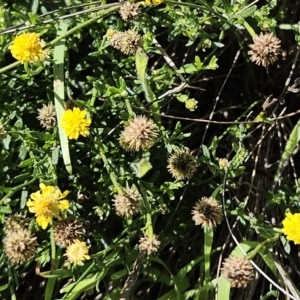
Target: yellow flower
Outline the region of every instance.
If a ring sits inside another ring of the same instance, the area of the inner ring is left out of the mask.
[[[145,3],[148,4],[158,5],[165,2],[163,1],[165,0],[145,0]]]
[[[84,110],[81,111],[78,107],[74,107],[72,111],[71,109],[66,110],[62,117],[62,127],[66,133],[69,139],[78,139],[79,135],[86,136],[87,136],[89,127],[91,123],[91,119],[89,118],[85,118],[86,114],[86,111]]]
[[[283,224],[283,228],[282,231],[287,237],[287,239],[292,241],[296,244],[300,244],[300,230],[299,232],[300,224],[300,213],[293,214],[289,212],[290,213],[287,213],[285,218],[282,223]]]
[[[9,48],[13,57],[22,63],[27,62],[35,63],[33,62],[43,61],[49,57],[49,49],[43,49],[45,42],[39,38],[39,34],[35,33],[27,33],[25,32],[15,37]]]
[[[64,255],[65,257],[66,255],[69,262],[70,263],[76,265],[82,265],[84,260],[86,260],[90,259],[90,256],[88,254],[88,248],[85,242],[82,242],[77,239],[75,242],[67,247],[66,252]]]
[[[69,191],[61,192],[59,188],[52,186],[47,186],[41,182],[40,187],[41,190],[31,194],[30,198],[26,204],[28,207],[30,212],[35,214],[38,225],[45,229],[47,228],[48,224],[52,222],[53,217],[57,218],[57,219],[61,221],[60,212],[65,210],[69,208],[69,201],[63,199],[68,195]]]

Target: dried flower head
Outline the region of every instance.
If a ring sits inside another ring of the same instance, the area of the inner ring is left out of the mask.
[[[76,241],[74,240],[80,239],[84,234],[83,224],[76,220],[67,219],[69,220],[63,220],[56,223],[54,227],[54,233],[55,243],[59,246],[63,248],[67,247],[73,243]]]
[[[280,54],[281,50],[281,42],[277,37],[272,34],[274,33],[265,33],[267,34],[260,33],[260,35],[253,38],[254,43],[248,46],[252,49],[247,52],[250,56],[250,60],[259,65],[266,67],[278,60],[278,55]]]
[[[27,228],[30,222],[30,220],[20,213],[16,213],[16,214],[9,216],[6,220],[4,226],[4,233],[12,231],[15,231],[19,229]]]
[[[123,148],[128,151],[133,151],[146,150],[153,146],[155,142],[155,138],[158,136],[157,127],[153,121],[142,115],[143,116],[138,116],[131,120],[129,124],[122,132],[119,139],[120,143]]]
[[[176,152],[169,157],[167,169],[175,179],[182,180],[189,179],[193,176],[197,169],[197,165],[196,158],[187,150],[177,150]]]
[[[33,63],[35,62],[42,61],[46,60],[49,56],[49,49],[43,49],[45,42],[41,40],[39,34],[35,33],[30,33],[24,32],[14,38],[14,39],[9,47],[13,57],[22,63],[27,62]]]
[[[62,116],[61,120],[62,124],[62,127],[64,130],[69,139],[78,139],[79,135],[86,136],[87,136],[90,124],[91,124],[91,120],[90,118],[86,118],[86,111],[84,110],[80,110],[80,108],[74,106],[73,110],[69,109],[66,110]]]
[[[90,256],[88,254],[88,248],[85,242],[81,242],[80,240],[75,240],[74,243],[73,243],[67,247],[66,251],[67,252],[63,255],[67,257],[68,263],[76,265],[83,265],[84,260],[89,260],[90,258]]]
[[[127,1],[123,3],[122,3],[120,7],[119,12],[121,16],[122,19],[126,22],[129,20],[136,19],[140,13],[139,5],[133,2],[132,3]]]
[[[46,128],[48,130],[55,127],[56,125],[56,113],[55,106],[51,103],[50,103],[47,105],[43,104],[43,107],[40,109],[38,109],[38,116],[37,118],[40,122],[41,126]]]
[[[115,48],[119,50],[123,53],[127,55],[131,55],[136,53],[137,49],[140,45],[141,36],[139,35],[137,31],[133,30],[129,30],[125,32],[115,32],[110,38],[110,44]]]
[[[191,218],[195,221],[195,225],[202,225],[202,227],[216,227],[222,220],[222,208],[218,201],[215,199],[211,197],[207,198],[208,197],[203,197],[198,201],[193,208],[192,213],[193,217]]]
[[[35,213],[37,224],[46,230],[48,224],[52,222],[53,217],[58,218],[56,219],[61,220],[60,213],[69,208],[69,201],[64,198],[68,195],[69,191],[62,193],[58,187],[51,186],[47,186],[41,182],[40,187],[41,190],[31,194],[30,198],[26,204],[29,208],[30,213]]]
[[[130,188],[125,188],[122,195],[115,195],[113,200],[115,209],[117,215],[122,216],[127,218],[132,216],[140,212],[142,204],[142,198],[140,194],[136,189]]]
[[[30,231],[24,228],[19,227],[15,230],[10,230],[5,232],[5,236],[3,240],[3,250],[11,264],[15,265],[19,265],[25,262],[32,257],[35,253],[37,243],[36,241],[36,237],[33,236]]]
[[[222,275],[229,281],[232,287],[238,287],[236,288],[246,287],[248,283],[250,283],[253,279],[255,274],[254,273],[254,269],[251,263],[247,258],[243,257],[230,256],[230,257],[224,260],[221,272],[222,270]]]
[[[148,255],[149,255],[152,253],[157,252],[161,243],[158,239],[156,235],[153,234],[152,240],[147,236],[140,238],[139,243],[139,250],[144,253]]]
[[[286,216],[282,223],[283,224],[283,228],[282,231],[287,237],[287,239],[292,241],[296,244],[300,244],[300,229],[299,231],[300,225],[300,213],[297,213],[293,214],[289,212],[285,214],[287,215]]]
[[[0,142],[4,139],[6,135],[6,131],[3,123],[1,121],[0,124]]]

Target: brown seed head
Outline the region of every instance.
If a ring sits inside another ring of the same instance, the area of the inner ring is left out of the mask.
[[[142,198],[139,192],[136,190],[132,188],[125,188],[122,195],[115,195],[113,200],[115,209],[117,215],[128,218],[140,212],[142,204]]]
[[[5,232],[6,234],[3,240],[3,250],[8,259],[12,265],[19,265],[25,262],[32,257],[35,253],[35,249],[37,244],[36,237],[32,235],[30,231],[21,227],[15,230]]]
[[[141,36],[139,35],[137,31],[133,30],[129,30],[125,32],[115,32],[110,38],[110,42],[113,47],[119,50],[123,53],[127,55],[131,55],[136,53],[137,49],[140,45]]]
[[[63,248],[67,247],[75,242],[75,240],[80,239],[84,234],[84,229],[82,223],[76,220],[64,220],[56,223],[54,227],[54,233],[55,243],[59,246]]]
[[[130,20],[136,19],[140,13],[140,10],[138,4],[132,2],[132,3],[127,1],[121,4],[119,12],[121,16],[122,19],[126,22]]]
[[[248,46],[252,49],[247,52],[250,56],[250,60],[259,65],[266,67],[278,60],[278,55],[280,54],[281,50],[281,42],[277,37],[272,34],[274,33],[265,33],[267,34],[260,33],[260,35],[253,38],[254,43]]]
[[[47,105],[43,104],[43,107],[40,109],[38,109],[38,114],[37,118],[40,122],[41,126],[46,128],[48,130],[56,126],[56,113],[54,105],[51,103],[50,103]]]
[[[16,214],[10,216],[6,219],[4,227],[4,233],[18,230],[19,229],[28,228],[30,221],[30,220],[20,213],[16,213]]]
[[[178,150],[173,154],[169,157],[167,169],[175,179],[182,180],[189,179],[193,176],[197,169],[197,165],[196,158],[187,150]]]
[[[203,228],[207,226],[212,228],[217,226],[222,220],[222,207],[217,200],[211,197],[207,198],[208,197],[202,197],[196,204],[193,209],[192,212],[193,217],[191,218],[195,221],[195,225],[201,225]]]
[[[147,236],[140,238],[139,243],[139,250],[144,253],[148,255],[149,255],[152,253],[157,252],[161,243],[158,239],[156,235],[153,235],[152,241],[148,236]]]
[[[157,127],[151,119],[147,119],[143,114],[142,116],[138,116],[133,119],[125,128],[122,132],[119,139],[121,145],[125,150],[129,151],[133,151],[146,150],[153,146],[155,142],[155,138],[158,136]]]
[[[229,258],[225,259],[221,270],[224,277],[225,278],[229,281],[232,287],[238,287],[236,288],[246,287],[248,283],[250,283],[253,279],[255,274],[254,273],[254,269],[250,261],[244,257],[242,257],[230,256]]]

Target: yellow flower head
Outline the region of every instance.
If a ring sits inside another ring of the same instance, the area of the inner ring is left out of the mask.
[[[293,214],[289,212],[290,213],[287,213],[285,218],[282,223],[283,224],[283,228],[282,231],[287,237],[287,239],[292,241],[296,244],[300,244],[300,230],[299,232],[300,224],[300,213]]]
[[[74,107],[72,111],[71,109],[66,110],[62,117],[62,127],[67,135],[69,139],[78,139],[79,135],[86,136],[87,136],[89,127],[91,123],[91,119],[90,118],[86,118],[86,111],[84,110],[81,111],[78,107]]]
[[[67,247],[66,252],[63,256],[67,256],[68,262],[75,265],[83,265],[83,261],[86,260],[90,259],[90,257],[88,254],[88,248],[85,242],[82,242],[77,239],[75,242]]]
[[[165,0],[145,0],[145,3],[148,4],[158,5],[165,2],[163,1]]]
[[[31,194],[30,198],[26,204],[28,207],[30,212],[35,214],[38,225],[45,229],[47,228],[48,224],[52,222],[53,217],[57,218],[57,219],[61,221],[60,212],[65,210],[69,208],[69,201],[64,199],[68,195],[69,191],[61,192],[59,188],[52,186],[47,186],[41,182],[40,187],[41,190]]]
[[[35,63],[33,62],[43,61],[49,57],[49,49],[43,49],[45,42],[39,38],[39,34],[35,33],[27,33],[25,32],[17,36],[16,36],[9,47],[13,57],[22,63],[26,62]]]

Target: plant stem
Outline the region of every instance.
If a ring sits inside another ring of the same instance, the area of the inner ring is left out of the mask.
[[[111,180],[119,195],[123,194],[123,193],[122,189],[118,183],[115,175],[110,169],[109,163],[105,155],[104,150],[100,145],[100,155],[104,163],[106,169],[109,174]]]

